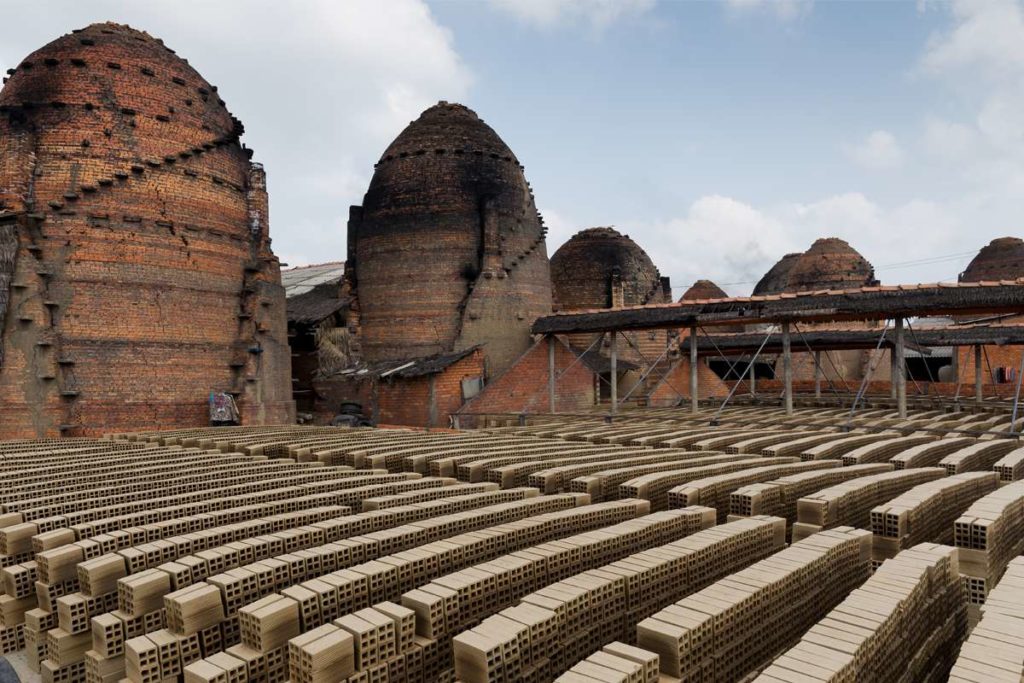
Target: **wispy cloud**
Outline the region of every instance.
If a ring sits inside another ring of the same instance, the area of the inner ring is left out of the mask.
[[[490,0],[492,6],[496,9],[512,16],[522,23],[546,30],[567,26],[585,26],[597,31],[602,32],[618,21],[647,13],[655,6],[657,0]]]

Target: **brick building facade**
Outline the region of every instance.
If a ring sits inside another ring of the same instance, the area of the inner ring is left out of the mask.
[[[30,55],[12,70],[0,95],[0,293],[0,438],[94,434],[120,430],[207,424],[207,398],[211,389],[235,394],[244,423],[293,422],[284,303],[278,263],[270,248],[265,172],[239,142],[243,127],[227,110],[216,89],[156,37],[118,24],[96,24],[61,37]]]

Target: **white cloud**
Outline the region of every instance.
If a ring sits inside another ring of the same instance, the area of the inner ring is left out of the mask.
[[[865,168],[878,170],[896,168],[902,164],[906,155],[894,136],[886,130],[876,130],[868,135],[865,139],[855,144],[847,144],[843,146],[844,152],[854,161]]]
[[[644,14],[654,7],[656,0],[490,0],[492,7],[509,14],[522,23],[543,29],[552,29],[559,26],[585,24],[599,32],[604,30],[614,23],[625,18]]]
[[[962,71],[972,78],[983,77],[995,79],[1020,76],[1024,71],[1024,8],[1018,0],[958,0],[951,5],[955,26],[951,31],[932,36],[921,64],[929,71],[942,74],[952,70]]]
[[[971,126],[930,117],[925,122],[925,127],[923,137],[923,146],[926,153],[941,160],[953,162],[964,159],[970,156],[980,142],[978,132]]]
[[[876,267],[878,277],[885,282],[915,282],[953,279],[975,252],[966,253],[961,244],[966,222],[963,216],[974,210],[956,211],[952,207],[925,200],[915,200],[892,207],[881,206],[862,194],[853,192],[826,197],[807,203],[790,202],[760,207],[723,195],[708,195],[693,202],[683,216],[658,221],[631,223],[627,230],[650,255],[663,274],[671,276],[676,297],[697,279],[710,278],[731,294],[748,295],[757,281],[784,254],[806,250],[819,237],[838,237],[847,241]],[[988,234],[980,230],[979,241]],[[922,242],[922,234],[928,234],[927,242]],[[929,262],[907,264],[921,259]]]
[[[348,205],[361,203],[373,166],[389,142],[425,108],[441,100],[463,100],[472,86],[472,75],[455,49],[452,34],[435,20],[424,0],[310,0],[296,4],[267,0],[223,0],[214,4],[197,0],[154,0],[143,3],[126,0],[93,0],[88,3],[35,0],[17,6],[18,21],[0,24],[0,63],[14,64],[61,33],[97,21],[125,22],[163,39],[219,89],[228,106],[246,125],[245,141],[266,166],[271,200],[271,230],[275,250],[291,265],[344,258],[346,241],[344,228]]]
[[[748,14],[769,14],[781,21],[788,22],[800,19],[808,15],[813,10],[814,0],[726,0],[726,6],[729,12],[736,16]]]

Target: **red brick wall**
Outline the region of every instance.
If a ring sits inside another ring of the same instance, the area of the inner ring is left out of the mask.
[[[381,380],[378,386],[379,416],[378,421],[383,424],[405,425],[423,427],[449,427],[451,415],[456,413],[463,404],[461,383],[464,378],[483,376],[483,352],[478,350],[471,355],[453,364],[438,374],[407,379]]]
[[[548,341],[543,339],[538,341],[504,373],[491,381],[479,395],[467,403],[458,413],[467,414],[479,413],[546,412],[550,410],[548,386],[549,382],[549,358]],[[571,412],[589,409],[595,404],[596,375],[581,362],[575,362],[576,358],[572,351],[560,340],[556,339],[555,358],[556,378],[562,371],[569,370],[556,381],[556,412]]]
[[[690,396],[689,384],[690,380],[690,364],[689,359],[679,359],[669,373],[655,388],[649,396],[649,404],[655,406],[665,406],[674,405],[681,400],[688,400]],[[703,361],[698,361],[698,398],[724,397],[728,394],[730,387],[717,376]]]
[[[462,405],[462,379],[482,376],[484,372],[484,358],[482,350],[478,350],[449,366],[442,373],[410,378],[397,377],[356,381],[339,376],[315,382],[315,389],[318,395],[316,422],[327,424],[335,414],[340,404],[346,401],[361,402],[365,413],[380,424],[426,427],[449,427],[451,417]]]
[[[251,424],[294,421],[284,305],[279,266],[269,247],[265,178],[237,141],[242,129],[210,86],[195,70],[152,37],[126,27],[104,24],[62,37],[23,60],[0,94],[0,181],[0,202],[28,213],[19,226],[20,249],[9,315],[1,333],[7,361],[0,370],[0,437],[96,434],[111,430],[202,425],[206,423],[209,390],[236,391],[243,421]],[[24,155],[26,137],[32,141],[34,154]]]

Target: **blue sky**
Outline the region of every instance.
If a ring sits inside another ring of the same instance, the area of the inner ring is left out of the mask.
[[[579,228],[613,224],[640,243],[679,289],[704,276],[740,295],[785,252],[804,249],[818,236],[842,236],[873,262],[885,283],[954,279],[976,250],[995,237],[1020,234],[1024,197],[1024,7],[1019,0],[935,2],[826,2],[810,0],[679,2],[652,0],[380,0],[286,2],[226,0],[217,3],[109,0],[78,2],[0,0],[2,16],[19,18],[0,25],[0,67],[7,69],[45,42],[77,26],[106,19],[129,23],[161,37],[215,84],[247,127],[246,140],[267,168],[271,193],[271,227],[276,252],[292,265],[344,258],[344,225],[348,204],[360,203],[375,161],[391,139],[426,106],[443,99],[467,103],[498,131],[522,161],[550,228],[549,253]]]

